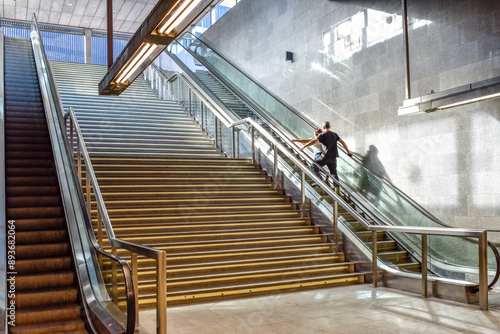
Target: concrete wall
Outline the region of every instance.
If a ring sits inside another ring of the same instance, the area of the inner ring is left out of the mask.
[[[373,1],[281,0],[243,0],[204,34],[222,53],[283,99],[320,123],[324,120],[333,121],[333,127],[354,151],[365,154],[371,144],[378,148],[380,159],[393,183],[446,223],[462,227],[500,228],[500,99],[492,100],[423,115],[399,116],[397,110],[405,98],[405,74],[401,2],[396,0]],[[448,0],[438,1],[408,0],[409,32],[412,98],[469,83],[500,76],[500,0]],[[293,63],[285,61],[285,51],[293,51],[295,59]]]

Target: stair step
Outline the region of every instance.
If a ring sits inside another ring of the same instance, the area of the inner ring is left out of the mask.
[[[38,273],[18,275],[16,277],[16,288],[18,291],[25,290],[35,290],[60,286],[72,286],[76,283],[75,278],[75,274],[71,271],[56,271],[52,272]]]
[[[61,271],[66,271],[72,269],[72,259],[70,255],[61,251],[57,254],[50,257],[36,253],[37,256],[33,256],[29,259],[23,258],[16,260],[16,264],[15,267],[18,274],[24,274],[43,273]]]
[[[43,306],[65,303],[77,303],[77,298],[78,292],[75,287],[70,286],[68,287],[58,287],[46,288],[42,290],[32,291],[22,291],[16,290],[16,294],[15,298],[16,308],[21,309],[26,307]]]
[[[36,323],[21,325],[16,324],[16,326],[8,328],[11,334],[35,334],[58,333],[70,333],[79,334],[88,333],[85,329],[85,323],[80,319],[73,319],[69,320],[60,320],[41,323]]]
[[[20,325],[31,324],[46,322],[61,321],[75,319],[79,319],[81,311],[80,310],[80,306],[77,304],[68,303],[70,304],[61,304],[46,306],[48,305],[18,309],[16,311],[16,326]]]

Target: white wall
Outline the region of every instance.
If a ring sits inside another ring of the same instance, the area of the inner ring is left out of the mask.
[[[316,120],[319,124],[324,120],[332,121],[333,127],[354,151],[365,154],[370,144],[376,146],[381,160],[393,183],[446,223],[454,225],[500,229],[500,99],[492,100],[423,115],[399,117],[397,110],[405,98],[405,73],[400,1],[254,0],[243,0],[203,35],[223,54],[287,102]],[[481,1],[410,1],[408,5],[411,26],[409,36],[412,98],[478,81],[500,76],[500,2],[495,0]],[[295,62],[285,62],[285,51],[294,51]]]

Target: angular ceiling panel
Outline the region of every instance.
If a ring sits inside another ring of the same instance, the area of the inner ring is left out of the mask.
[[[73,27],[88,28],[102,31],[106,29],[106,0],[4,0],[0,0],[0,17],[5,19],[29,21],[33,12],[37,15],[38,20],[40,24],[63,25]],[[156,4],[158,0],[113,0],[114,31],[118,33],[131,33],[135,31]]]

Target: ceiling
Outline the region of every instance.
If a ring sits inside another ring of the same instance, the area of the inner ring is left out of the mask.
[[[30,21],[33,12],[37,14],[37,19],[40,24],[51,24],[75,27],[88,28],[95,30],[105,31],[107,26],[106,19],[106,0],[0,0],[0,17],[13,20]],[[115,33],[134,33],[156,4],[158,0],[113,0],[113,29]]]

